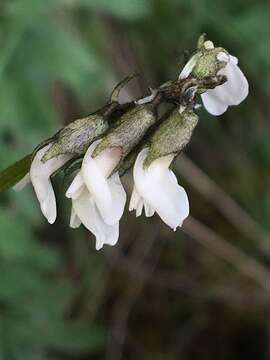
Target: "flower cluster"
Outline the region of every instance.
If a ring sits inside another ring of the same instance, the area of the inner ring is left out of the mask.
[[[57,212],[56,201],[51,179],[54,174],[75,159],[81,158],[80,167],[72,174],[73,178],[66,192],[66,197],[71,200],[70,227],[76,228],[83,224],[96,238],[96,250],[101,249],[104,244],[115,245],[119,236],[119,222],[123,214],[127,197],[120,178],[127,169],[133,166],[133,175],[134,185],[128,209],[136,212],[136,216],[140,216],[144,208],[145,217],[152,217],[156,212],[164,222],[175,231],[189,215],[189,201],[185,189],[179,185],[176,176],[170,168],[172,162],[188,143],[198,122],[197,110],[199,98],[207,111],[214,115],[222,115],[230,105],[238,105],[248,94],[248,82],[238,66],[238,60],[223,48],[215,47],[211,41],[200,38],[197,50],[185,65],[176,81],[167,83],[152,91],[151,95],[140,99],[120,109],[115,99],[102,110],[84,120],[73,122],[48,143],[34,152],[29,172],[15,186],[15,190],[20,190],[31,181],[40,205],[42,213],[51,225],[56,220]],[[160,119],[158,108],[161,103],[172,103],[176,107]]]

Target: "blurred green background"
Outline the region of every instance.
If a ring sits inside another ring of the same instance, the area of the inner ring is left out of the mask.
[[[42,216],[31,187],[19,193],[9,191],[0,196],[0,360],[79,359],[155,359],[160,360],[189,359],[270,359],[270,148],[269,133],[270,97],[270,1],[237,0],[1,0],[0,16],[0,170],[29,153],[37,144],[73,119],[87,115],[103,105],[115,83],[137,70],[141,75],[123,94],[124,100],[147,93],[147,89],[177,76],[182,63],[184,50],[194,50],[198,35],[205,31],[216,45],[221,45],[240,59],[240,64],[250,83],[250,96],[241,106],[230,108],[223,116],[215,118],[200,109],[200,122],[188,147],[175,163],[175,172],[190,196],[191,214],[181,231],[173,232],[156,216],[150,219],[138,218],[127,212],[121,222],[121,234],[117,246],[96,252],[93,237],[83,229],[73,230],[68,227],[70,205],[63,195],[61,178],[54,181],[58,197],[58,219],[54,226],[49,226]],[[131,192],[132,178],[129,174],[125,178],[126,188]]]

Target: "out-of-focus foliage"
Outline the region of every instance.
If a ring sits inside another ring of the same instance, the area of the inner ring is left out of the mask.
[[[1,359],[44,359],[46,352],[70,354],[97,351],[104,342],[105,333],[96,326],[90,326],[82,321],[64,320],[64,314],[70,311],[70,301],[76,294],[75,288],[65,277],[63,271],[63,262],[59,253],[45,246],[40,246],[35,240],[31,223],[27,221],[27,216],[17,217],[11,209],[1,210],[0,225],[1,229],[0,246],[0,285],[0,301],[1,305],[0,324],[0,336],[1,340],[0,353]]]
[[[238,0],[1,0],[0,14],[0,170],[32,151],[37,144],[74,118],[88,114],[104,103],[114,83],[138,69],[142,77],[129,91],[136,95],[177,75],[181,66],[183,50],[193,50],[199,33],[206,32],[215,43],[223,46],[239,58],[240,65],[250,81],[250,96],[240,107],[232,108],[221,118],[210,117],[201,109],[199,126],[186,152],[199,167],[245,210],[267,236],[257,237],[248,232],[240,218],[233,223],[225,215],[232,210],[214,193],[211,202],[192,187],[188,180],[182,181],[190,196],[192,215],[224,238],[228,244],[251,256],[254,261],[268,270],[270,230],[270,144],[269,140],[270,48],[269,1]],[[68,228],[69,206],[62,193],[62,184],[60,179],[55,184],[58,196],[59,216],[55,226],[49,227],[42,218],[32,191],[28,189],[20,193],[7,192],[0,198],[0,359],[104,359],[108,353],[112,359],[261,359],[269,358],[269,294],[258,280],[259,275],[230,258],[228,263],[197,243],[189,233],[172,233],[155,217],[147,220],[128,215],[122,220],[120,240],[116,248],[95,252],[91,236],[81,229],[75,231]],[[181,181],[183,168],[180,161],[175,163]],[[132,188],[129,177],[126,188]],[[109,342],[104,341],[109,332]]]

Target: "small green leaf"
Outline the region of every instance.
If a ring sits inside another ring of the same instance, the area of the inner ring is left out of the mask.
[[[6,169],[1,172],[0,173],[0,192],[2,192],[13,186],[19,181],[29,172],[31,161],[31,154],[29,154]]]

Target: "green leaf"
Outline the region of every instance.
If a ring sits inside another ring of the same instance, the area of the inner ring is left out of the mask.
[[[29,154],[22,159],[18,161],[0,173],[0,192],[2,192],[13,186],[19,181],[29,172],[31,161],[31,154]]]

